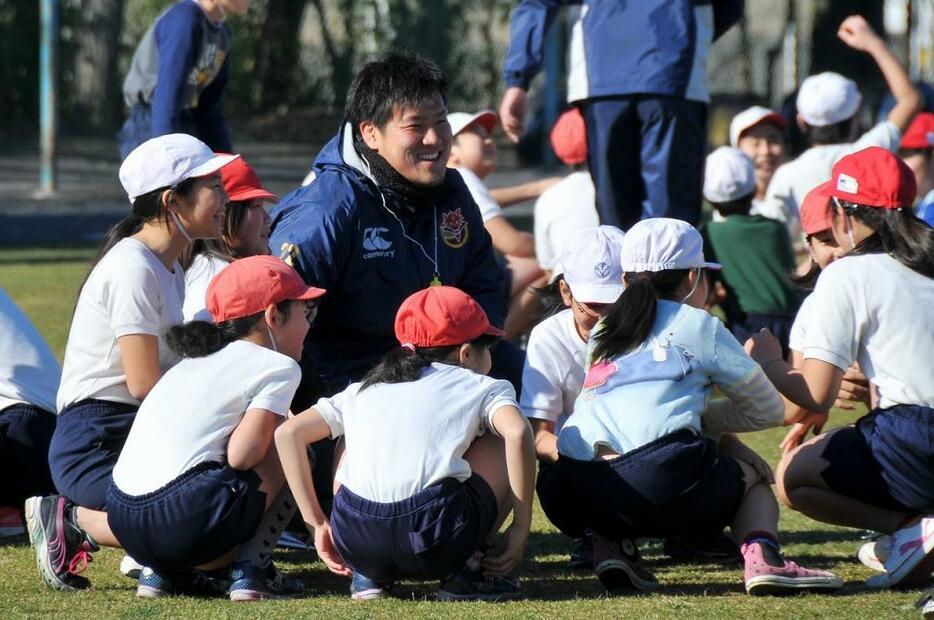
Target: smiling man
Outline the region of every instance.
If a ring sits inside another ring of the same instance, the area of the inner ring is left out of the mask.
[[[332,395],[363,376],[385,353],[397,346],[392,325],[399,305],[409,295],[434,283],[455,286],[472,295],[485,310],[492,324],[502,328],[505,312],[503,272],[494,259],[491,242],[476,205],[458,173],[446,167],[453,140],[446,109],[447,80],[435,63],[415,55],[393,54],[364,66],[350,87],[342,130],[322,150],[314,163],[310,183],[285,197],[272,212],[271,250],[295,267],[307,281],[329,289],[306,342],[302,363],[303,379],[293,410],[313,404],[318,397]],[[493,375],[519,382],[523,357],[514,346],[502,342],[494,352]]]

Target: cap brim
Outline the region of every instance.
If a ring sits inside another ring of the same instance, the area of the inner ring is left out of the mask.
[[[501,337],[505,335],[505,331],[501,329],[497,328],[491,324],[487,328],[483,333],[486,335]]]
[[[582,303],[609,304],[615,303],[624,290],[622,282],[618,284],[581,284],[573,285],[568,283],[571,293],[575,299]]]
[[[229,163],[239,158],[240,154],[232,155],[216,155],[211,159],[198,166],[189,172],[186,178],[194,178],[206,176],[216,172]]]
[[[822,183],[815,187],[812,191],[819,195],[824,197],[831,198],[834,196],[833,191],[833,187],[832,178]]]
[[[456,135],[470,126],[474,124],[480,124],[491,134],[498,123],[498,115],[492,110],[483,110],[471,116],[468,120],[458,127],[452,127],[452,134]]]
[[[308,287],[304,292],[296,296],[290,296],[290,299],[300,301],[307,301],[319,298],[326,294],[326,289],[314,287]]]
[[[722,270],[722,265],[718,263],[712,262],[705,262],[702,266],[703,268],[713,270],[718,270],[716,271]]]
[[[228,195],[229,201],[236,202],[258,199],[265,200],[276,204],[280,200],[277,196],[266,190],[259,188],[256,189],[252,189]]]

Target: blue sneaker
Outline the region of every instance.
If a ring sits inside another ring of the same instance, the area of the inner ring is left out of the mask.
[[[288,597],[302,594],[304,590],[304,584],[300,579],[286,576],[277,569],[271,561],[266,567],[259,567],[248,561],[233,562],[231,569],[231,581],[228,591],[230,601],[250,601]]]
[[[387,597],[392,584],[378,584],[361,573],[355,571],[352,575],[352,579],[350,591],[352,600],[372,600],[381,599]]]
[[[224,580],[213,578],[198,570],[194,570],[182,575],[170,575],[163,573],[159,573],[148,567],[144,567],[140,572],[136,594],[140,598],[156,598],[182,595],[204,597],[218,597],[225,593],[227,584]]]

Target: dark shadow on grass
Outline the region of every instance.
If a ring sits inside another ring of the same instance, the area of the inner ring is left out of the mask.
[[[0,538],[0,549],[18,547],[27,547],[30,545],[27,533],[22,535],[12,536]]]
[[[815,530],[782,532],[780,538],[783,544],[821,544],[833,542],[851,542],[855,544],[860,544],[866,541],[862,540],[863,531],[854,529],[846,531]]]

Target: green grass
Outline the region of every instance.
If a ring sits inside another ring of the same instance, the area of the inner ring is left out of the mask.
[[[140,601],[134,595],[134,584],[118,574],[120,552],[108,549],[98,553],[85,574],[94,582],[92,591],[66,595],[46,590],[37,574],[32,551],[24,537],[0,542],[0,607],[5,617],[66,615],[70,617],[167,617],[217,618],[238,617],[421,617],[606,618],[610,617],[657,618],[685,617],[694,618],[872,618],[917,617],[912,605],[919,592],[868,592],[862,582],[873,573],[854,558],[860,541],[856,531],[820,524],[783,508],[781,523],[786,554],[804,565],[834,570],[846,580],[845,589],[833,596],[807,595],[783,598],[752,598],[743,593],[741,569],[708,565],[673,564],[661,556],[658,541],[643,541],[644,554],[663,586],[657,595],[606,598],[590,572],[569,572],[564,569],[569,545],[537,508],[525,560],[519,572],[527,600],[498,606],[478,603],[444,604],[431,600],[432,584],[399,584],[397,599],[360,604],[349,600],[346,581],[327,572],[311,554],[284,550],[276,560],[289,573],[300,575],[311,590],[308,598],[237,606],[224,600],[179,599]],[[0,285],[18,302],[61,359],[76,293],[94,250],[85,248],[51,249],[0,250]],[[745,440],[772,463],[778,462],[778,444],[784,431],[780,429],[743,436]],[[839,424],[852,420],[852,414],[840,414],[833,419]]]

